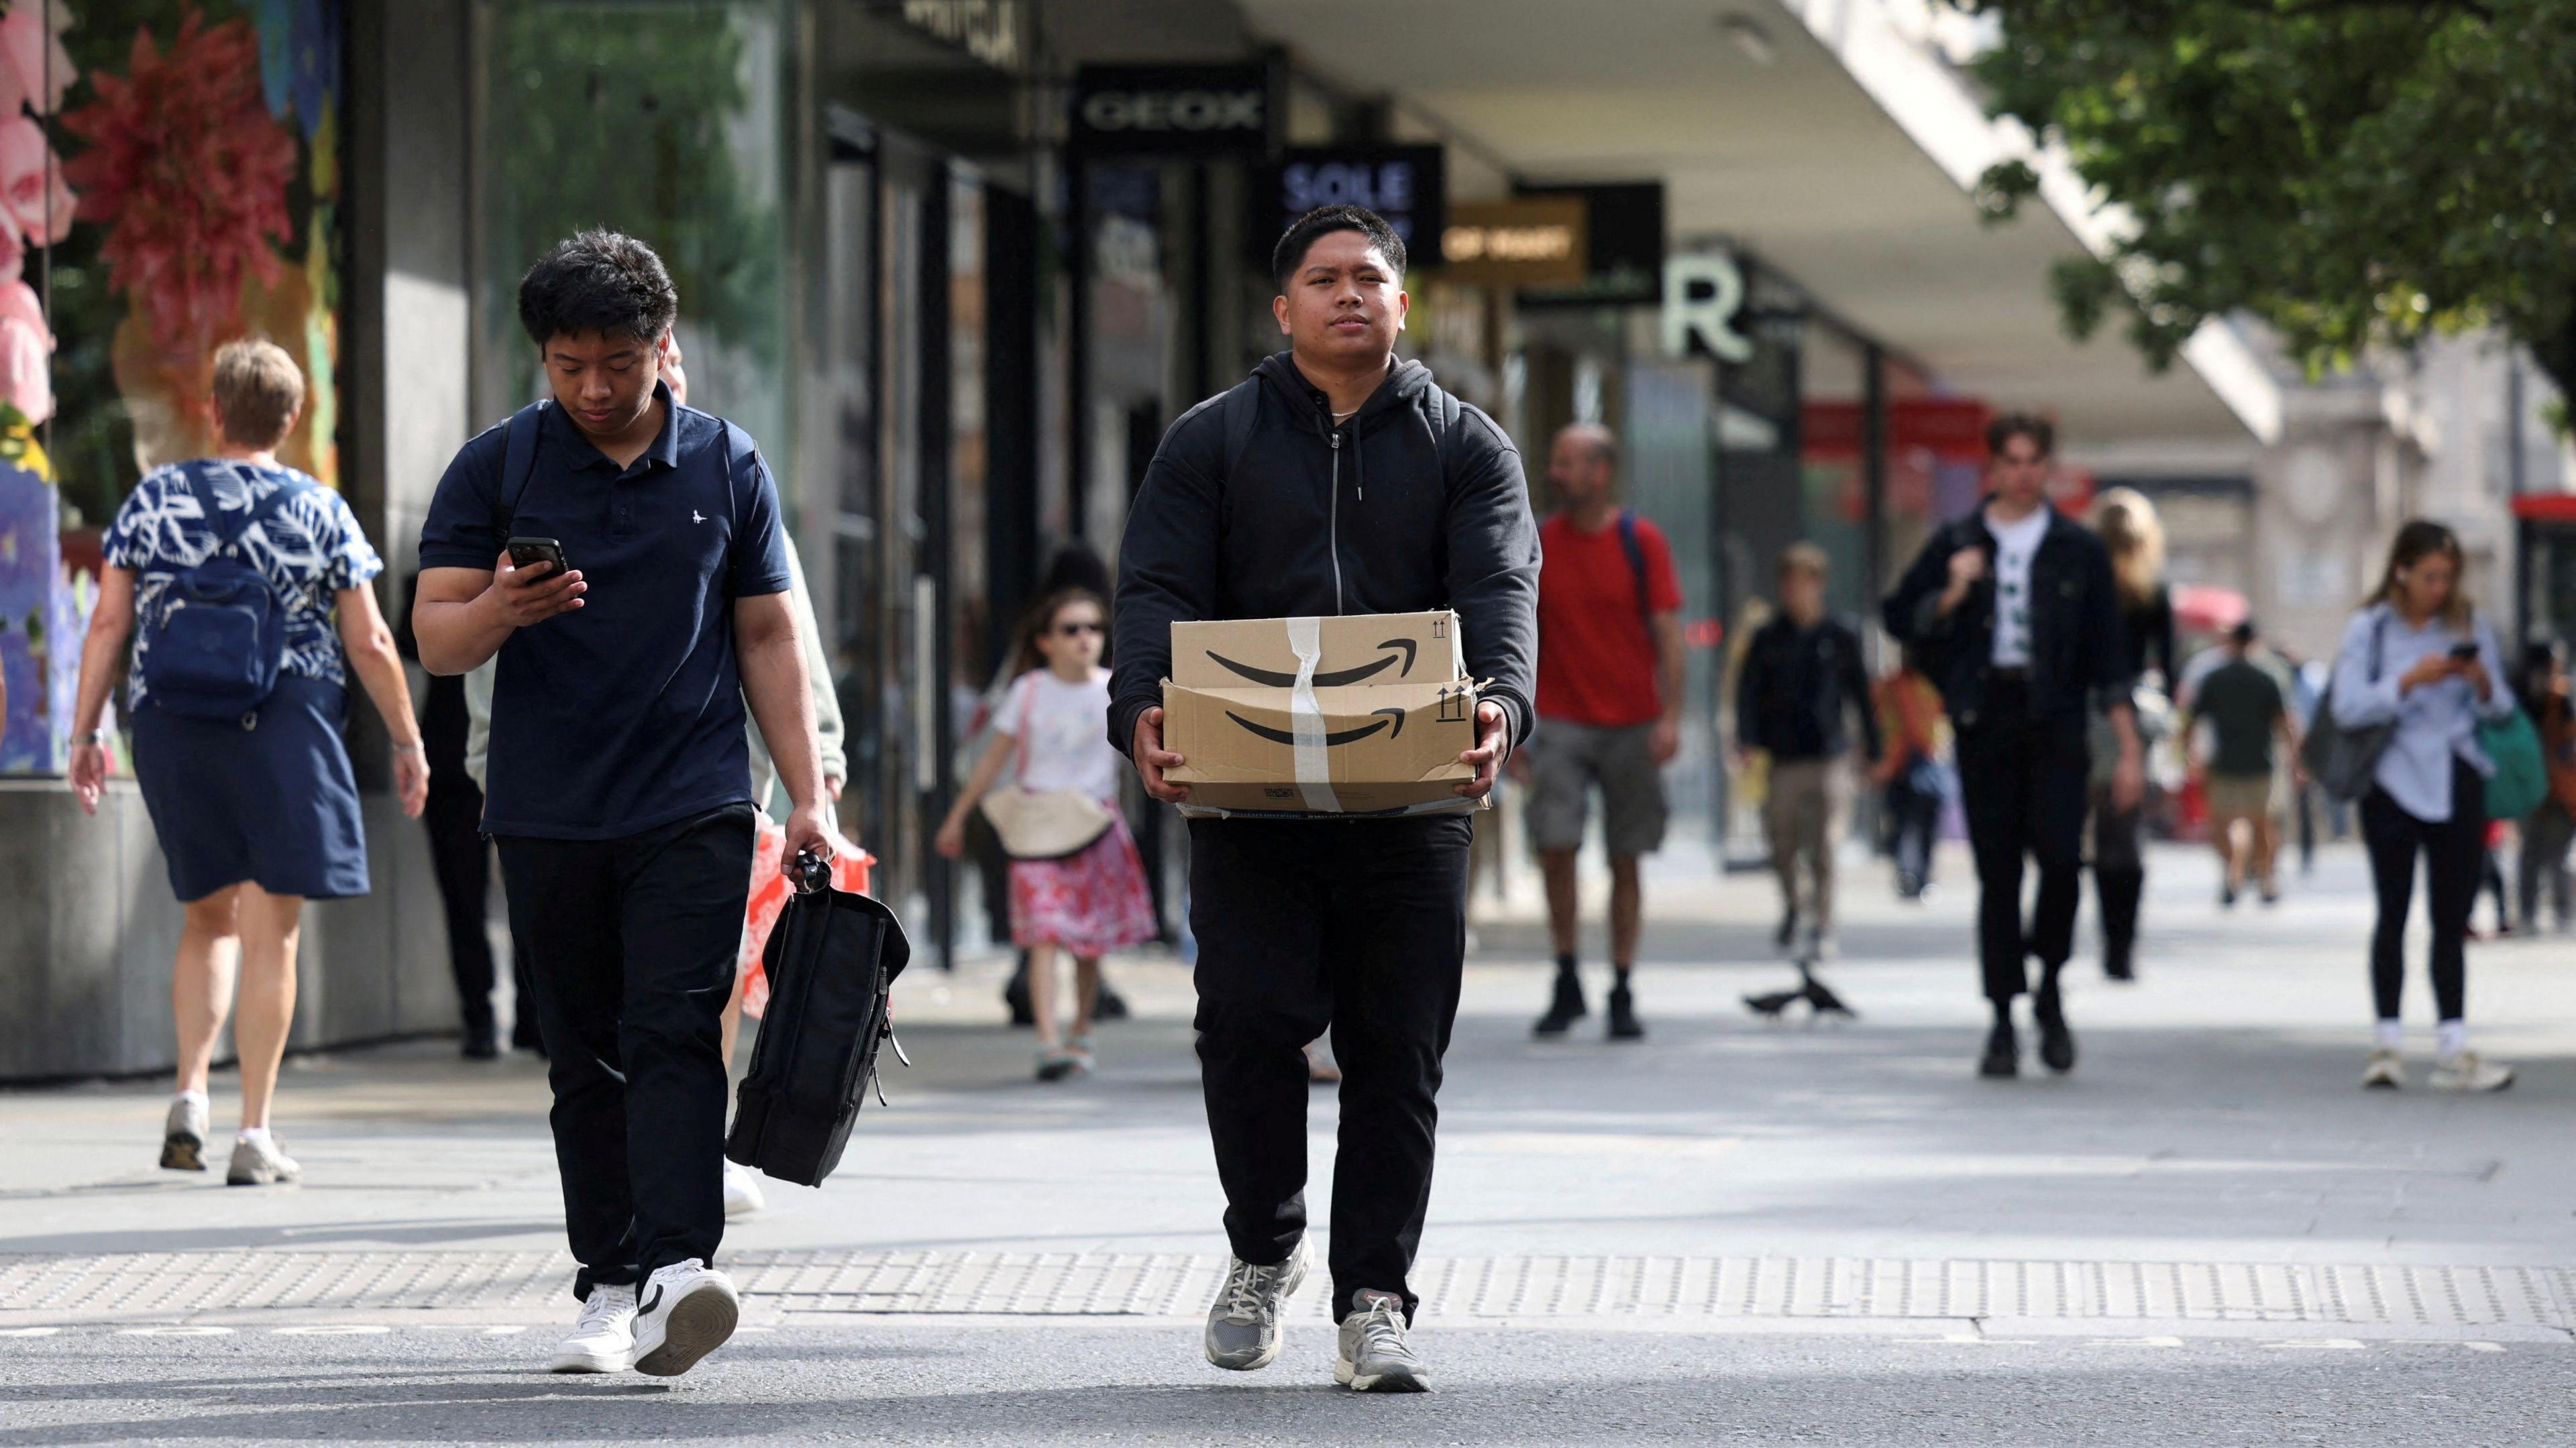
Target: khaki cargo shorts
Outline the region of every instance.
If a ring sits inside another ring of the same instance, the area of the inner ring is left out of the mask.
[[[1606,849],[1614,856],[1638,856],[1658,850],[1666,830],[1667,808],[1661,769],[1651,754],[1652,723],[1623,727],[1598,727],[1558,720],[1543,720],[1521,749],[1532,771],[1525,817],[1533,848],[1542,851],[1578,850],[1586,828],[1590,795],[1597,785],[1602,798]]]

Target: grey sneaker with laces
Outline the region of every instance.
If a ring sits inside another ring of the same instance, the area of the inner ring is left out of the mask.
[[[282,1151],[282,1147],[273,1136],[263,1140],[237,1139],[227,1175],[228,1186],[261,1185],[297,1181],[300,1176],[300,1165]]]
[[[1407,1324],[1400,1295],[1364,1289],[1354,1296],[1354,1310],[1341,1321],[1335,1373],[1336,1381],[1356,1392],[1426,1392],[1431,1389],[1427,1367],[1407,1345]]]
[[[1204,1341],[1208,1361],[1221,1368],[1246,1372],[1267,1367],[1277,1358],[1282,1348],[1281,1310],[1302,1284],[1311,1262],[1310,1248],[1302,1237],[1286,1261],[1266,1267],[1231,1258],[1226,1279],[1208,1315]]]
[[[209,1129],[209,1111],[206,1103],[191,1098],[174,1100],[169,1110],[160,1162],[161,1168],[188,1171],[205,1171],[204,1149]]]

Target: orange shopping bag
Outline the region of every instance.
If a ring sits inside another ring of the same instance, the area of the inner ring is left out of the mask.
[[[744,983],[744,1013],[756,1019],[764,1015],[769,996],[769,985],[762,959],[769,936],[794,888],[783,872],[785,829],[764,812],[756,814],[755,852],[745,926],[737,966]],[[852,893],[866,894],[874,858],[861,850],[841,855],[834,864],[833,888]]]

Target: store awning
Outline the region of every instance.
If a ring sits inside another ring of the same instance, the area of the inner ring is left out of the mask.
[[[2023,149],[2015,134],[1986,120],[1964,78],[1930,41],[1926,7],[1908,0],[1620,0],[1614,5],[1531,0],[1241,0],[1254,28],[1289,46],[1298,64],[1357,94],[1388,94],[1522,179],[1544,183],[1664,179],[1674,240],[1737,239],[1855,328],[1910,356],[1946,386],[2000,407],[2043,408],[2059,417],[2070,452],[2180,441],[2249,445],[2278,431],[2278,390],[2233,332],[2209,328],[2172,372],[2153,377],[2114,325],[2085,345],[2066,338],[2047,285],[2050,267],[2118,221],[2085,213],[2060,167],[2043,205],[2007,226],[1985,225],[1967,189],[1986,164]]]

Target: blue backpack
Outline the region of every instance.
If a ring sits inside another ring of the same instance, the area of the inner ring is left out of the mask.
[[[205,560],[173,577],[162,606],[145,631],[139,662],[148,701],[174,713],[197,718],[242,719],[246,728],[275,687],[286,651],[286,609],[265,575],[241,554],[240,541],[251,525],[274,515],[282,502],[303,485],[291,483],[277,489],[227,523],[222,511],[210,507],[219,545]]]

